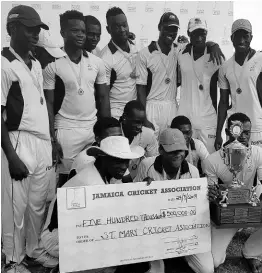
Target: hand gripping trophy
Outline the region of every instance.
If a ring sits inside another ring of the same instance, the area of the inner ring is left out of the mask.
[[[241,134],[243,130],[243,126],[241,122],[239,121],[234,121],[230,127],[230,131],[231,135],[236,139],[234,141],[225,147],[224,146],[225,163],[229,168],[230,172],[234,173],[233,174],[233,178],[232,183],[230,187],[233,188],[239,188],[241,187],[245,184],[237,178],[237,174],[242,171],[243,168],[246,160],[247,151],[247,147],[240,143],[237,139]]]

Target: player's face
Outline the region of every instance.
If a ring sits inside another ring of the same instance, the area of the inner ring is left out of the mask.
[[[21,46],[22,47],[28,50],[33,50],[37,43],[39,39],[40,28],[39,26],[35,27],[28,27],[21,24],[20,24],[16,26],[14,30],[14,36],[15,42]]]
[[[207,35],[207,31],[203,29],[197,29],[193,31],[190,34],[190,43],[195,47],[205,47],[206,39]]]
[[[85,46],[88,51],[90,50],[91,51],[95,49],[100,40],[101,34],[101,29],[99,25],[95,25],[89,24],[87,25],[86,26],[86,41]]]
[[[185,125],[181,125],[179,128],[179,129],[183,134],[186,141],[187,146],[188,146],[190,141],[192,137],[192,128],[190,124],[183,124]]]
[[[142,127],[144,123],[146,116],[146,115],[145,111],[137,110],[138,109],[133,109],[132,112],[123,119],[123,123],[127,129],[129,136],[135,136],[142,132]]]
[[[171,168],[176,168],[174,169],[180,168],[180,167],[182,163],[185,158],[185,151],[181,151],[167,152],[163,150],[162,150],[161,154],[164,162]]]
[[[106,157],[105,158],[105,165],[107,169],[107,173],[111,176],[116,179],[122,179],[129,165],[129,161],[131,160],[125,159],[121,159],[113,157],[108,156]]]
[[[108,31],[114,41],[122,43],[127,41],[129,36],[129,27],[128,25],[126,16],[124,14],[120,14],[115,16],[110,17],[108,24],[109,24],[107,28]]]
[[[77,48],[83,48],[85,43],[86,37],[86,32],[85,25],[84,21],[76,19],[70,19],[72,20],[68,20],[68,23],[66,29],[61,33],[65,41],[65,43],[69,44]]]
[[[171,46],[175,40],[177,36],[178,31],[178,27],[174,26],[161,26],[160,31],[160,38],[166,45]]]
[[[236,52],[242,53],[240,52],[247,52],[245,51],[249,50],[251,41],[252,41],[252,34],[244,30],[239,30],[235,32],[231,37],[232,42]]]

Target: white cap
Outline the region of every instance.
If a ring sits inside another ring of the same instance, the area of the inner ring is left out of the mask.
[[[143,156],[145,151],[142,147],[138,146],[130,146],[127,138],[122,136],[111,136],[102,140],[100,144],[100,147],[92,146],[91,147],[87,149],[87,155],[96,157],[97,156],[103,156],[108,155],[116,158],[125,159],[135,159],[139,158]]]
[[[66,53],[60,48],[64,45],[62,44],[64,43],[56,42],[57,39],[56,38],[51,36],[50,32],[42,29],[39,35],[39,40],[37,44],[37,46],[45,48],[48,53],[55,58],[60,58],[66,55]]]
[[[188,31],[191,32],[197,29],[203,29],[207,31],[208,30],[206,21],[199,18],[191,18],[188,24]]]

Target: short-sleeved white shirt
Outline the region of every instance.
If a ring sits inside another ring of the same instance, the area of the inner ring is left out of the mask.
[[[156,156],[152,157],[146,158],[140,163],[137,175],[133,182],[141,182],[147,177],[149,177],[155,180],[155,181],[159,181],[168,180],[167,175],[163,169],[163,173],[158,172],[154,167],[154,163],[156,159]],[[184,179],[195,178],[199,178],[199,173],[198,169],[194,166],[192,164],[188,163],[189,171],[184,174],[180,175],[181,170],[179,170],[176,179]],[[174,178],[171,179],[174,180]]]
[[[192,150],[190,146],[189,149],[189,153],[186,159],[187,161],[196,167],[198,167],[198,162],[200,159],[202,163],[203,163],[204,161],[209,155],[209,153],[206,148],[203,142],[200,140],[193,138],[192,138],[194,142],[195,146],[195,150]],[[202,164],[202,168],[203,166],[203,164]]]
[[[233,178],[233,174],[229,170],[229,168],[225,165],[223,157],[223,151],[219,150],[208,156],[208,157],[205,161],[205,171],[208,178],[208,183],[211,184],[218,183],[218,177],[225,185],[230,185]],[[243,170],[237,174],[237,178],[244,182],[246,188],[251,189],[253,185],[256,172],[258,180],[262,180],[262,148],[254,145],[250,145],[250,151],[245,163]]]
[[[241,112],[247,115],[251,119],[252,125],[251,132],[262,132],[262,107],[258,95],[259,93],[262,94],[262,52],[258,51],[247,61],[245,65],[241,67],[235,60],[234,55],[228,60],[223,64],[219,71],[219,87],[222,89],[230,89],[232,103],[232,107],[229,111],[229,115],[237,112]],[[239,95],[236,91],[239,86],[238,86],[234,72],[234,65],[236,70],[235,72],[239,82],[242,91]],[[242,68],[243,69],[242,76],[241,73]],[[262,101],[262,95],[260,95],[261,99]]]
[[[97,109],[96,108],[94,84],[106,84],[105,68],[102,60],[94,55],[83,50],[83,54],[80,62],[76,64],[70,60],[67,56],[57,59],[53,62],[47,65],[43,73],[44,79],[44,89],[49,90],[54,90],[54,92],[61,92],[55,89],[56,79],[57,75],[61,79],[64,85],[65,94],[60,108],[55,117],[55,128],[75,128],[73,127],[92,128],[96,120]],[[80,75],[81,70],[81,89],[83,92],[79,91],[79,87],[76,75]],[[72,70],[72,67],[75,71],[75,74]]]
[[[104,47],[101,52],[100,57],[104,62],[106,69],[106,73],[107,83],[110,87],[110,93],[109,93],[111,109],[119,109],[123,110],[127,102],[138,99],[137,98],[136,83],[136,79],[132,79],[130,75],[135,67],[137,52],[138,52],[136,47],[133,43],[129,42],[130,53],[126,52],[132,61],[132,66],[130,61],[116,48],[114,44],[110,40],[109,44]]]
[[[174,44],[168,55],[163,54],[162,52],[158,51],[155,40],[149,46],[142,49],[139,53],[137,59],[137,74],[140,76],[138,77],[136,83],[140,85],[148,85],[148,80],[149,72],[152,76],[152,83],[150,91],[147,97],[147,102],[154,101],[171,101],[176,102],[177,92],[177,57],[179,52],[178,47]],[[168,78],[170,78],[170,82],[168,84],[164,82]],[[168,77],[166,71],[168,71]]]
[[[19,130],[28,132],[35,135],[40,138],[48,140],[50,139],[48,114],[43,89],[43,82],[42,69],[40,63],[35,58],[31,57],[32,65],[31,74],[39,83],[41,90],[36,87],[32,78],[21,62],[15,57],[8,48],[4,48],[1,59],[1,105],[6,107],[5,113],[6,119],[5,121],[7,126],[8,131],[14,131]],[[43,104],[39,103],[42,96]]]
[[[206,53],[196,60],[194,60],[194,69],[193,66],[191,54],[191,45],[187,45],[185,49],[179,53],[178,59],[178,63],[180,68],[181,74],[181,86],[179,106],[178,111],[178,115],[183,115],[189,118],[191,122],[194,129],[211,128],[216,128],[217,118],[216,111],[212,103],[210,92],[215,92],[215,96],[217,96],[217,86],[218,76],[216,72],[220,67],[212,62],[209,62],[210,54]],[[203,86],[203,90],[198,89],[200,84],[204,85]],[[196,73],[198,76],[197,78]]]

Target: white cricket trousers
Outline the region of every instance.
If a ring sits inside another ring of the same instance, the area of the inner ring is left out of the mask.
[[[23,260],[26,254],[30,257],[34,258],[38,258],[38,244],[44,217],[46,202],[50,180],[49,175],[52,168],[52,150],[50,141],[41,139],[27,132],[21,131],[9,132],[10,140],[19,157],[27,167],[29,171],[29,176],[21,181],[16,181],[11,178],[8,166],[8,162],[3,150],[1,154],[2,160],[1,168],[2,206],[2,232],[3,248],[7,262],[12,261],[19,263]]]
[[[57,139],[61,145],[63,151],[63,155],[62,164],[59,165],[59,173],[62,174],[69,174],[70,171],[74,160],[77,155],[82,151],[92,145],[95,139],[93,131],[93,127],[89,128],[83,128],[79,127],[81,128],[70,128],[66,129],[62,128],[57,129],[56,133]]]
[[[177,103],[174,101],[147,101],[146,108],[147,119],[151,122],[152,122],[155,128],[155,135],[159,140],[159,136],[162,132],[164,130],[170,126],[173,119],[176,116],[177,112]]]

